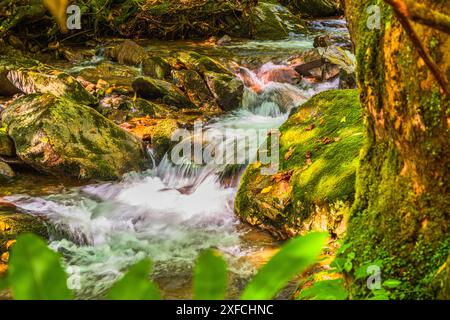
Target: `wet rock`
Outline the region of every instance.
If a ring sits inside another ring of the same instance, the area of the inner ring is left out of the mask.
[[[9,211],[2,210],[0,209],[0,255],[10,250],[16,239],[20,234],[29,233],[33,233],[38,235],[44,238],[48,238],[48,231],[46,226],[45,221],[40,218],[35,216],[17,213],[13,213]]]
[[[20,66],[25,68],[30,67],[35,67],[39,65],[39,62],[24,57],[18,52],[14,50],[5,50],[0,57],[0,95],[9,97],[21,92],[8,78],[8,73],[12,70],[19,68]]]
[[[11,138],[1,131],[2,130],[0,127],[0,156],[4,156],[11,157],[15,156],[15,150],[14,143]]]
[[[144,48],[140,46],[134,42],[130,40],[126,40],[119,45],[109,49],[106,52],[106,56],[119,63],[124,64],[135,66],[140,65],[148,55]]]
[[[50,93],[56,96],[70,99],[78,103],[88,105],[95,105],[99,101],[92,95],[72,76],[61,71],[43,67],[36,69],[15,69],[8,72],[7,77],[11,84],[25,94],[38,93]]]
[[[226,35],[224,36],[218,40],[216,44],[219,46],[223,46],[228,44],[232,42],[232,38],[230,36]]]
[[[14,48],[20,50],[25,50],[25,45],[21,39],[14,35],[10,35],[8,38],[8,43]]]
[[[205,75],[206,82],[210,90],[214,96],[218,104],[222,110],[226,111],[230,111],[238,108],[241,106],[244,92],[244,83],[239,79],[233,76],[212,72],[206,72]]]
[[[59,50],[59,52],[67,61],[72,62],[78,62],[86,58],[82,51],[71,49],[73,48],[63,48]]]
[[[268,65],[258,73],[259,78],[265,83],[273,82],[284,83],[294,84],[298,81],[300,76],[292,67],[288,66],[281,65],[277,66],[273,65]]]
[[[31,93],[51,93],[55,95],[68,98],[83,104],[92,105],[97,103],[97,100],[72,76],[59,70],[52,68],[33,59],[26,58],[16,51],[6,51],[4,55],[0,55],[0,95],[11,96],[20,93],[30,94]]]
[[[355,73],[349,73],[347,70],[343,69],[340,71],[339,80],[339,88],[342,89],[355,89],[357,86],[356,81],[356,77]]]
[[[12,179],[15,177],[15,173],[11,167],[6,163],[0,160],[0,181],[5,179],[7,180]]]
[[[316,48],[321,47],[327,47],[332,45],[333,43],[329,35],[320,35],[316,37],[315,37],[313,42],[313,46]]]
[[[177,58],[181,64],[185,66],[186,69],[192,70],[196,71],[202,75],[208,72],[213,72],[225,74],[232,74],[224,65],[217,61],[209,57],[199,54],[195,52],[188,51],[186,52],[180,52],[177,56]]]
[[[279,238],[287,238],[313,230],[327,231],[338,236],[344,233],[350,207],[354,199],[356,173],[359,162],[359,155],[363,142],[363,125],[358,90],[332,90],[320,93],[298,108],[281,128],[279,171],[272,175],[264,175],[261,170],[269,167],[260,163],[252,165],[247,169],[242,179],[235,204],[235,211],[242,218],[252,224],[268,230]]]
[[[149,143],[153,151],[153,153],[156,163],[159,163],[170,149],[178,142],[176,141],[172,141],[173,134],[181,127],[177,120],[169,118],[160,119],[136,118],[129,122],[127,130],[143,140]]]
[[[257,6],[253,8],[250,14],[250,18],[252,22],[253,35],[256,39],[267,40],[276,40],[288,38],[290,32],[300,31],[297,28],[302,22],[292,14],[287,8],[275,3],[267,1],[259,1]]]
[[[162,117],[167,115],[170,109],[170,106],[162,106],[146,100],[138,98],[139,99],[133,99],[128,96],[120,95],[112,95],[106,97],[100,101],[99,105],[96,109],[104,116],[117,124],[121,124],[133,118],[148,116],[155,117]]]
[[[159,57],[151,57],[144,60],[142,66],[143,74],[152,78],[162,80],[171,81],[171,72],[172,68],[170,64],[163,58]]]
[[[196,107],[184,94],[180,89],[173,84],[162,80],[155,79],[148,77],[139,77],[134,80],[132,86],[136,93],[141,97],[151,100],[156,100],[166,104],[175,106],[181,108],[191,108]]]
[[[139,171],[145,168],[146,158],[141,141],[123,130],[105,118],[92,108],[49,94],[32,94],[18,99],[11,104],[2,114],[2,120],[7,126],[9,135],[14,141],[18,157],[32,167],[42,172],[57,176],[64,176],[82,179],[110,180],[120,178],[124,173],[132,171]]]
[[[340,0],[283,0],[280,2],[287,4],[295,12],[297,12],[305,16],[316,17],[325,17],[334,16],[342,13],[342,9],[340,4]]]
[[[209,89],[201,75],[195,71],[191,70],[175,70],[172,72],[174,80],[174,83],[179,87],[185,92],[192,103],[201,108],[210,109],[217,109],[217,104]]]
[[[105,61],[95,67],[82,69],[82,71],[78,73],[78,77],[80,77],[94,84],[97,84],[99,80],[106,81],[110,87],[114,87],[117,90],[122,90],[126,92],[132,92],[132,85],[133,79],[139,75],[139,69],[132,67],[109,62],[110,61]]]
[[[307,51],[296,57],[290,59],[289,64],[302,76],[311,78],[317,81],[327,81],[337,77],[343,69],[350,74],[353,74],[355,69],[355,63],[354,56],[348,51],[336,46],[330,46],[325,48],[317,48]]]

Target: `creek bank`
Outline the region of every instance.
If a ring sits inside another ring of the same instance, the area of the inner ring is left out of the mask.
[[[213,36],[228,36],[240,38],[271,39],[284,39],[292,32],[298,32],[304,29],[302,21],[277,1],[234,0],[228,1],[202,0],[176,1],[141,1],[138,5],[135,0],[111,1],[103,4],[93,0],[82,0],[82,7],[83,16],[82,24],[84,32],[77,37],[77,41],[84,41],[104,35],[132,38],[165,39],[165,40],[207,38]],[[4,38],[11,45],[22,50],[40,51],[45,49],[43,44],[70,37],[78,31],[70,31],[66,34],[61,34],[55,21],[39,0],[22,0],[13,2],[4,1],[4,6],[0,12],[0,38]],[[27,35],[32,35],[40,41],[26,41]]]
[[[350,207],[354,199],[356,171],[363,138],[363,128],[361,110],[357,90],[332,90],[318,94],[300,107],[281,128],[280,149],[280,172],[271,176],[261,175],[261,164],[250,165],[242,178],[235,204],[235,211],[243,219],[253,225],[267,230],[277,237],[284,239],[313,230],[327,231],[338,237],[344,233]]]

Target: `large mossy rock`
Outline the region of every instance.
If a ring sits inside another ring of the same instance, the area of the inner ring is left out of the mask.
[[[281,128],[280,147],[280,164],[279,173],[272,175],[261,175],[261,164],[251,165],[244,174],[235,203],[236,214],[250,223],[268,230],[280,238],[285,238],[313,230],[328,231],[336,235],[341,235],[345,229],[346,218],[350,206],[354,199],[356,172],[363,140],[363,128],[361,108],[356,90],[332,90],[318,94],[298,109]]]
[[[77,76],[94,84],[96,84],[100,81],[105,81],[108,85],[123,89],[126,91],[132,91],[132,85],[133,79],[139,75],[139,69],[131,66],[122,65],[108,61],[105,61],[94,67],[85,68],[78,73]]]
[[[12,212],[9,210],[3,210],[0,206],[0,279],[4,276],[8,268],[7,264],[10,256],[9,252],[15,243],[16,240],[19,235],[27,233],[33,233],[42,237],[43,238],[48,238],[48,230],[45,222],[40,218],[29,215]]]
[[[281,2],[289,6],[294,12],[298,12],[302,15],[312,17],[325,17],[337,15],[342,13],[342,8],[339,0],[282,0]]]
[[[206,82],[210,90],[216,99],[221,109],[225,111],[230,111],[241,107],[243,97],[244,93],[244,83],[239,79],[233,76],[212,72],[206,72],[205,75]]]
[[[138,95],[143,98],[153,100],[157,100],[163,103],[181,108],[191,108],[195,106],[178,87],[171,83],[161,80],[155,79],[148,77],[139,77],[134,80],[132,84],[133,88]]]
[[[106,180],[119,178],[125,173],[132,171],[141,171],[145,166],[146,158],[141,141],[112,123],[90,107],[81,104],[77,104],[67,99],[57,97],[51,94],[31,94],[18,99],[11,104],[2,114],[2,121],[7,127],[8,135],[14,140],[17,154],[24,162],[40,171],[57,176],[65,176],[82,179],[91,179]]]

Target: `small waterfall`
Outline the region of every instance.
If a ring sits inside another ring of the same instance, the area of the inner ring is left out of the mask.
[[[233,207],[238,177],[249,161],[255,157],[258,147],[266,140],[267,130],[277,129],[286,121],[290,111],[308,99],[312,94],[337,85],[333,83],[321,85],[304,84],[302,89],[279,75],[286,67],[268,64],[255,72],[240,66],[238,73],[246,85],[243,107],[214,120],[204,126],[200,133],[202,140],[195,131],[184,143],[197,143],[202,151],[209,149],[227,150],[249,139],[256,144],[256,148],[248,148],[249,158],[237,165],[234,156],[227,153],[223,162],[198,164],[186,157],[176,166],[172,162],[168,153],[157,167],[149,149],[149,154],[153,165],[151,170],[142,174],[130,173],[120,182],[95,185],[74,189],[66,193],[46,197],[12,196],[7,199],[25,212],[46,216],[55,228],[67,235],[62,240],[56,234],[51,246],[64,254],[72,276],[80,278],[81,284],[77,291],[82,298],[99,297],[129,266],[146,257],[152,258],[155,263],[154,277],[187,278],[199,251],[213,247],[219,248],[229,260],[231,271],[244,276],[252,272],[252,267],[240,263],[240,258],[249,254],[249,250],[258,250],[243,243],[236,225],[240,224],[233,211]],[[256,130],[258,134],[247,136],[246,130]],[[227,177],[234,181],[226,183]],[[283,82],[270,81],[276,79]]]

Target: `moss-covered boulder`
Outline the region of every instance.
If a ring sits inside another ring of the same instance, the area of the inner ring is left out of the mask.
[[[363,140],[363,124],[357,90],[332,90],[318,94],[298,109],[281,128],[280,147],[280,162],[279,173],[272,175],[261,175],[261,164],[251,165],[243,176],[235,204],[236,213],[251,224],[267,229],[277,236],[283,238],[289,237],[312,230],[324,230],[340,236],[344,230],[348,211],[354,199],[356,171],[358,166],[359,155]]]
[[[0,156],[4,156],[11,157],[15,155],[15,150],[14,143],[10,137],[4,132],[3,133],[3,128],[0,128]]]
[[[339,0],[282,0],[281,2],[289,6],[293,11],[305,16],[312,17],[323,17],[334,16],[342,13],[342,8]]]
[[[212,72],[206,72],[205,75],[205,79],[208,86],[210,90],[214,96],[218,104],[222,110],[226,111],[230,111],[238,108],[241,106],[244,92],[244,83],[239,79],[234,76]]]
[[[13,86],[17,88],[21,92],[26,94],[37,93],[50,93],[56,96],[70,99],[78,103],[88,105],[94,105],[98,102],[96,98],[89,93],[74,77],[61,71],[52,69],[45,67],[39,67],[29,69],[21,68],[10,70],[7,75],[7,78]]]
[[[105,55],[113,60],[118,62],[122,64],[137,66],[141,64],[148,55],[145,49],[134,42],[130,40],[126,40],[120,44],[107,50]]]
[[[216,60],[212,58],[190,51],[182,51],[177,54],[177,58],[181,65],[183,65],[186,69],[193,70],[203,75],[207,72],[213,72],[231,75],[232,74],[223,64]]]
[[[193,70],[173,70],[172,73],[175,84],[186,93],[191,102],[197,106],[201,108],[209,109],[213,109],[217,108],[217,104],[215,101],[215,99],[209,89],[204,80],[199,73]]]
[[[252,34],[256,39],[267,40],[278,40],[287,38],[291,32],[298,32],[298,26],[301,25],[301,21],[297,18],[285,7],[274,1],[259,1],[257,6],[252,9],[250,15],[252,26]]]
[[[161,80],[155,79],[148,77],[138,77],[133,81],[132,85],[135,92],[141,97],[151,100],[156,100],[166,104],[175,106],[181,108],[191,108],[195,106],[178,87],[171,83]]]
[[[141,141],[118,127],[91,108],[81,104],[77,104],[67,99],[57,97],[51,94],[31,94],[18,99],[11,104],[2,114],[2,121],[7,127],[8,135],[14,140],[17,154],[24,162],[40,171],[57,176],[65,176],[82,179],[95,179],[102,180],[117,179],[127,172],[143,170],[146,164],[146,158]]]
[[[172,79],[171,73],[172,69],[171,65],[167,62],[164,58],[155,56],[156,57],[151,57],[144,60],[142,64],[142,71],[144,75],[153,78],[161,80],[171,81]]]

